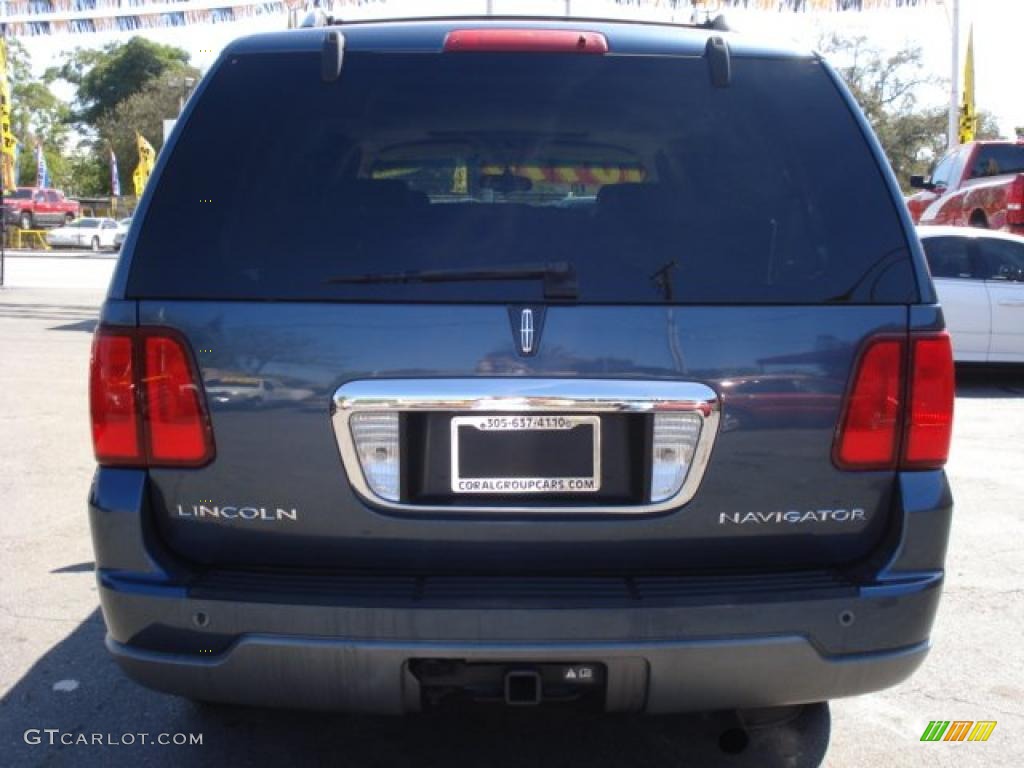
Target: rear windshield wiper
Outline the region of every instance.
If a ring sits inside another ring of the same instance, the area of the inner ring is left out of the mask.
[[[565,261],[545,264],[520,264],[478,268],[473,267],[429,270],[414,270],[386,273],[372,273],[332,277],[324,281],[329,284],[439,283],[452,282],[544,280],[544,298],[561,299],[576,299],[578,294],[576,271],[574,266]]]

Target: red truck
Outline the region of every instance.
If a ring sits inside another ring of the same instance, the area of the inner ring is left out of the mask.
[[[23,229],[30,229],[61,226],[80,216],[80,204],[76,201],[66,199],[61,191],[49,188],[27,187],[18,187],[13,192],[5,194],[3,200],[3,214],[5,224],[14,224]]]
[[[1024,234],[1024,140],[1014,141],[975,141],[951,148],[936,165],[929,177],[911,176],[911,187],[920,190],[906,200],[914,223],[933,225],[975,226]]]

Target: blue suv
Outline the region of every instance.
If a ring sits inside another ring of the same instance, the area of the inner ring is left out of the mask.
[[[944,471],[952,422],[953,375],[948,336],[918,241],[876,139],[836,74],[818,56],[702,26],[518,18],[352,23],[248,37],[231,45],[203,80],[162,153],[121,253],[94,341],[90,406],[98,467],[88,500],[108,649],[127,673],[146,686],[201,700],[386,713],[413,712],[457,703],[566,704],[601,711],[671,712],[793,705],[878,690],[907,678],[924,659],[940,594],[952,502]]]

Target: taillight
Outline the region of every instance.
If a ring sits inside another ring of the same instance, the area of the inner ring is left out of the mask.
[[[843,416],[834,446],[834,459],[839,468],[855,470],[908,469],[929,469],[942,467],[947,460],[952,429],[955,376],[949,335],[943,333],[911,334],[908,343],[903,337],[880,337],[869,342],[860,356],[846,400]]]
[[[136,396],[136,362],[134,358],[134,340],[131,334],[101,330],[94,336],[90,366],[90,410],[94,450],[97,461],[102,464],[142,464],[142,446],[140,434],[139,411]]]
[[[567,30],[486,28],[453,30],[447,34],[444,44],[444,52],[520,52],[606,54],[609,50],[607,40],[603,34],[596,32]]]
[[[160,328],[121,329],[100,328],[95,336],[90,379],[91,387],[90,398],[94,446],[97,462],[104,465],[161,466],[201,466],[212,460],[214,453],[213,439],[200,382],[186,341],[173,331]]]
[[[151,334],[143,337],[145,369],[144,374],[145,425],[148,436],[148,451],[150,464],[198,465],[206,463],[212,456],[212,437],[203,404],[202,392],[187,349],[183,341],[177,337]]]
[[[909,391],[909,407],[903,453],[903,463],[906,468],[936,468],[946,464],[951,438],[955,388],[955,373],[949,334],[944,332],[936,335],[912,337]]]
[[[838,465],[847,469],[882,469],[892,467],[896,460],[900,430],[900,418],[903,383],[904,347],[902,339],[882,338],[871,342],[861,355],[852,386],[847,396],[845,413],[836,446],[835,457]]]
[[[1014,226],[1024,226],[1024,174],[1018,174],[1011,187],[1007,203],[1007,224]]]

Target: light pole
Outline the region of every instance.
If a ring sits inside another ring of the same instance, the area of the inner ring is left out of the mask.
[[[952,64],[950,98],[948,118],[948,149],[953,147],[959,142],[959,77],[960,73],[959,52],[960,4],[960,0],[946,0],[952,7],[951,19],[952,33]]]
[[[185,102],[186,102],[189,90],[195,85],[197,79],[190,77],[184,77],[182,81],[182,92],[179,103],[179,117],[183,110]]]

